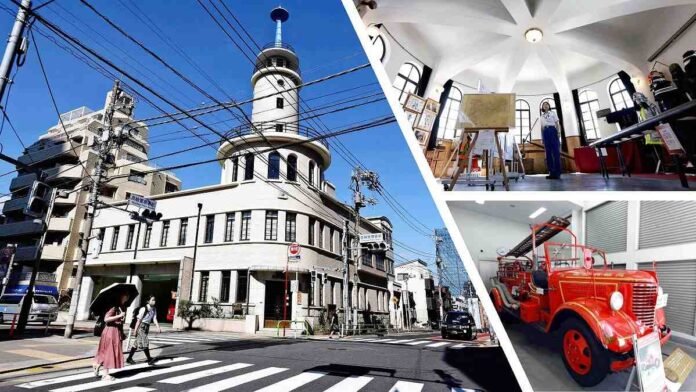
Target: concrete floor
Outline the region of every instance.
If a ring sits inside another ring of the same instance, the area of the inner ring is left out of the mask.
[[[631,177],[624,177],[614,174],[607,181],[599,174],[591,174],[574,173],[562,175],[562,180],[547,180],[545,175],[528,175],[518,181],[510,180],[510,191],[683,191],[696,190],[696,182],[690,180],[690,188],[683,188],[678,179],[663,179]],[[455,187],[455,191],[486,191],[486,186],[469,186],[466,181],[460,179]],[[494,187],[497,192],[504,190],[499,180]],[[449,179],[441,179],[442,184],[449,184]]]
[[[559,350],[557,336],[544,334],[534,327],[517,322],[510,322],[505,324],[506,330],[531,384],[535,391],[565,391],[578,390],[601,391],[624,391],[628,382],[630,371],[610,374],[597,386],[590,388],[582,388],[569,375],[565,367]],[[696,357],[696,347],[688,346],[670,341],[663,348],[663,360],[678,347],[692,357]],[[696,391],[696,370],[690,375],[680,391]],[[634,385],[630,390],[638,390],[638,386]]]

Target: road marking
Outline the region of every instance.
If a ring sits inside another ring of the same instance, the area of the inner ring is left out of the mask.
[[[415,340],[416,339],[408,339],[404,340],[398,340],[390,342],[388,343],[391,344],[403,344],[407,342],[411,342]]]
[[[377,340],[373,340],[373,342],[377,342],[384,343],[390,342],[395,340],[397,339],[375,339]]]
[[[147,371],[130,376],[131,377],[117,378],[112,381],[106,381],[104,380],[67,387],[52,390],[52,392],[75,392],[95,389],[138,380],[163,374],[171,373],[219,363],[217,360],[205,360],[186,364]]]
[[[302,386],[320,378],[328,374],[324,372],[310,372],[304,372],[288,379],[283,380],[279,382],[268,386],[255,392],[289,392],[294,390]]]
[[[451,389],[451,392],[476,392],[476,390],[469,389],[467,388],[456,387]]]
[[[457,344],[457,345],[450,347],[453,348],[460,348],[471,347],[470,345],[464,344]]]
[[[36,381],[18,385],[18,387],[29,389],[51,385],[86,379],[94,377],[94,373],[91,371],[89,372],[55,378]],[[124,371],[129,371],[151,366],[146,363],[139,364],[127,366],[123,368],[110,371],[110,374],[117,374]],[[188,360],[188,357],[177,357],[175,358],[158,360],[156,365],[161,365]]]
[[[148,337],[148,340],[155,341],[165,341],[169,342],[188,343],[201,343],[200,341],[188,340],[177,338],[168,338],[152,337]]]
[[[347,340],[351,341],[365,341],[374,340],[371,338],[354,338],[350,339]]]
[[[285,368],[271,367],[267,368],[244,374],[205,385],[191,389],[187,392],[204,392],[221,391],[235,387],[243,384],[286,371],[289,369]]]
[[[450,342],[439,342],[431,344],[424,346],[427,347],[439,347],[444,346],[450,344]]]
[[[381,339],[366,339],[368,340],[363,340],[363,342],[378,342],[383,340]]]
[[[5,352],[20,355],[32,358],[37,358],[42,359],[59,362],[66,361],[74,359],[73,357],[38,350],[30,349],[20,349],[16,350],[9,350]]]
[[[237,370],[251,366],[253,366],[252,364],[242,363],[236,363],[234,364],[220,367],[197,372],[173,377],[158,381],[158,382],[162,383],[173,384],[180,384],[186,382],[227,372]]]
[[[328,389],[324,392],[357,392],[371,381],[373,380],[373,377],[362,376],[356,377],[355,376],[346,378]]]
[[[188,342],[214,341],[212,340],[214,339],[202,338],[179,337],[177,336],[148,336],[149,339],[165,339],[177,341]]]
[[[423,384],[403,381],[398,381],[388,392],[419,392],[423,389]]]
[[[411,345],[418,345],[427,343],[431,343],[431,341],[427,340],[423,341],[416,341],[408,343],[406,344]]]
[[[114,391],[112,392],[146,392],[155,391],[155,389],[153,388],[140,387],[136,386],[137,387],[131,387]]]
[[[149,339],[151,343],[159,344],[161,345],[165,344],[174,345],[185,344],[182,342],[177,342],[161,339]]]

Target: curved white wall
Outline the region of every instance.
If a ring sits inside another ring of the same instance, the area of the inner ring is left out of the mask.
[[[261,97],[275,92],[276,94],[253,102],[252,117],[252,122],[257,123],[270,122],[274,123],[278,122],[294,124],[286,131],[297,132],[296,126],[298,121],[298,90],[294,90],[281,93],[276,93],[296,86],[293,78],[279,70],[267,73],[260,77],[254,86],[253,97]],[[277,98],[283,98],[284,104],[282,109],[277,109]],[[282,87],[279,81],[282,81]]]

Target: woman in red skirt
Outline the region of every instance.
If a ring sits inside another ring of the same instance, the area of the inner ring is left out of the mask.
[[[105,373],[101,379],[109,381],[115,379],[109,375],[109,369],[118,369],[124,367],[124,358],[122,348],[122,326],[126,313],[122,306],[127,302],[129,296],[126,292],[120,296],[119,304],[109,309],[105,315],[104,319],[105,325],[101,335],[93,366],[95,375],[98,376],[101,368],[105,369]]]

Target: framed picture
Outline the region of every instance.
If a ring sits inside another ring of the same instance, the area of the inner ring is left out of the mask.
[[[425,131],[421,130],[415,130],[415,135],[418,142],[424,148],[427,144],[430,136],[430,132]]]
[[[433,128],[435,120],[437,116],[437,112],[426,110],[424,110],[421,115],[416,126],[417,129],[426,131],[430,132]]]
[[[413,129],[414,128],[415,128],[418,122],[419,116],[419,114],[414,112],[408,111],[406,111],[407,118]]]
[[[426,101],[424,110],[427,110],[435,113],[439,112],[440,104],[439,102],[430,98],[429,97]]]
[[[426,101],[427,100],[412,93],[409,93],[404,105],[404,110],[414,112],[420,114],[425,107]]]

